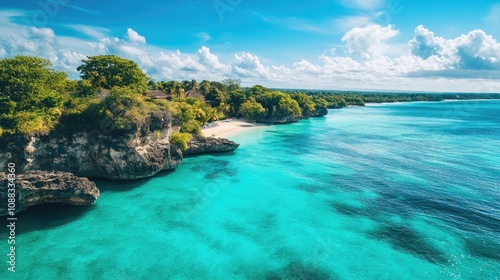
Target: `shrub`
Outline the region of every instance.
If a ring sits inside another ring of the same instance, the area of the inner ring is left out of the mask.
[[[192,138],[192,134],[188,133],[176,132],[172,134],[170,138],[170,143],[175,145],[179,147],[182,151],[185,151],[188,147],[188,143]]]

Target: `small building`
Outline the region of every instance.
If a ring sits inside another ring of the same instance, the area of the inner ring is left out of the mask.
[[[193,89],[191,89],[186,92],[185,93],[185,98],[190,97],[198,99],[202,101],[205,101],[205,97],[197,90]]]
[[[148,91],[149,97],[151,97],[153,99],[165,99],[170,100],[173,98],[168,94],[167,94],[160,90],[150,90]]]

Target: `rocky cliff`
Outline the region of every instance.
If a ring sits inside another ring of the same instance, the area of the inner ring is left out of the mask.
[[[239,144],[224,138],[202,137],[195,135],[193,135],[192,139],[189,141],[187,150],[182,153],[185,155],[189,155],[209,153],[225,152],[232,151],[238,148]]]
[[[44,136],[24,136],[16,135],[0,137],[0,166],[6,166],[10,162],[14,162],[20,173],[32,170],[58,171],[69,172],[77,176],[127,180],[149,177],[162,170],[174,169],[182,162],[182,152],[174,145],[170,145],[169,138],[172,132],[173,118],[166,112],[161,111],[149,115],[142,121],[119,129],[113,126],[112,122],[104,120],[96,123],[93,130],[74,133],[66,133],[55,130]]]
[[[96,201],[100,194],[99,190],[94,183],[85,178],[80,178],[69,173],[61,172],[30,171],[18,175],[15,181],[16,205],[16,212],[22,211],[31,206],[50,203],[62,203],[74,205],[88,205],[92,204]],[[7,173],[0,173],[0,216],[7,215],[8,203],[8,182]]]
[[[316,107],[315,113],[310,117],[322,117],[327,115],[328,113],[328,111],[326,107]]]

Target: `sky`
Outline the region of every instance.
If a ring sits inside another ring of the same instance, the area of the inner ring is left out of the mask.
[[[79,78],[77,68],[87,56],[111,54],[134,60],[144,72],[156,80],[206,80],[240,79],[244,87],[258,84],[273,88],[289,88],[343,90],[466,92],[500,92],[500,1],[478,0],[433,1],[429,0],[294,0],[281,1],[239,0],[183,0],[179,1],[147,0],[138,1],[98,0],[20,0],[14,1],[0,0],[0,59],[21,55],[36,55],[49,59],[56,69],[65,71],[73,78]]]

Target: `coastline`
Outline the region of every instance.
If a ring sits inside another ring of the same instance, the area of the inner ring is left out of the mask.
[[[260,127],[266,126],[267,125],[259,124],[255,123],[244,120],[236,119],[232,119],[228,120],[223,120],[215,122],[213,127],[207,127],[202,129],[202,133],[205,137],[226,138]]]

